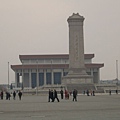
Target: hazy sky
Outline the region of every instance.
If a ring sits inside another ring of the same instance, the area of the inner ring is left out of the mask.
[[[8,79],[8,62],[13,65],[20,64],[19,55],[26,54],[49,54],[68,53],[69,51],[68,27],[67,18],[74,13],[78,13],[85,17],[84,26],[84,33],[85,53],[93,53],[96,55],[92,62],[99,63],[104,63],[104,68],[101,69],[101,73],[100,78],[103,79],[116,79],[116,60],[118,60],[118,69],[120,65],[120,0],[0,0],[0,83],[7,83]],[[15,80],[15,75],[11,68],[9,70],[10,82]],[[120,79],[120,73],[119,76]]]

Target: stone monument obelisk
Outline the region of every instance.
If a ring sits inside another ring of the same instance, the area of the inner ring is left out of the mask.
[[[86,70],[84,62],[84,38],[83,27],[84,17],[79,15],[77,12],[77,14],[73,13],[74,14],[67,19],[69,26],[69,71],[67,75],[62,78],[62,83],[65,84],[72,84],[76,83],[74,84],[81,83],[92,83],[92,77],[86,73]]]

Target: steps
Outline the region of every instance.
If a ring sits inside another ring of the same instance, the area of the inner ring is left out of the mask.
[[[95,90],[96,91],[94,84],[67,84],[66,87],[67,85],[67,90],[70,91],[74,91],[72,90],[77,89],[78,93],[83,93],[83,91],[90,90]]]

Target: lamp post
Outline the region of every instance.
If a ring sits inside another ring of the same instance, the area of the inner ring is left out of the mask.
[[[53,79],[52,68],[52,58],[51,60],[51,83],[53,86]]]
[[[9,88],[9,61],[8,63],[8,90]]]
[[[38,83],[39,85],[38,78],[38,60],[36,61],[37,69],[37,82],[36,91],[36,95],[38,95],[38,85],[39,87]]]
[[[117,86],[117,93],[118,91],[118,60],[116,60],[116,74]]]
[[[24,82],[23,78],[24,80],[23,75],[24,77],[23,72],[23,62],[22,65],[22,91],[24,87],[23,88],[24,84],[23,86]]]

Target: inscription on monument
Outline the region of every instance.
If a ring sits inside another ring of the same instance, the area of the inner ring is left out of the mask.
[[[79,55],[79,43],[77,34],[75,34],[75,60],[78,61]]]

